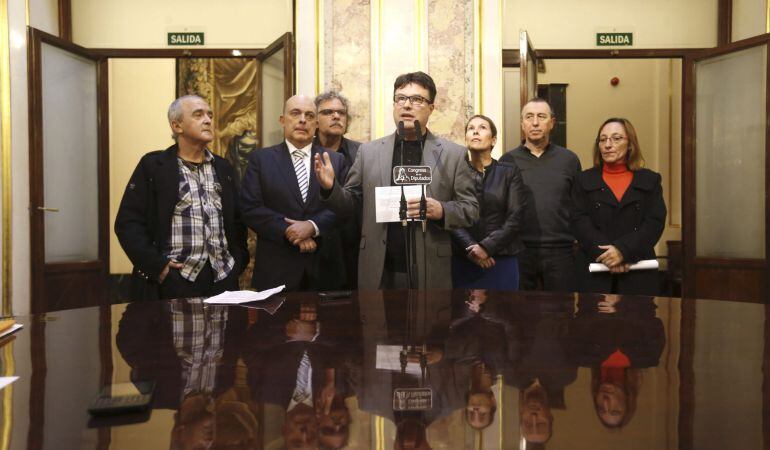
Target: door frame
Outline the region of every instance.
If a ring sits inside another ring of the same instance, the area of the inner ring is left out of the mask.
[[[683,63],[683,141],[683,156],[682,160],[683,180],[682,192],[683,198],[683,232],[682,239],[684,256],[683,273],[683,297],[698,298],[702,297],[767,302],[768,288],[768,278],[770,274],[770,187],[770,127],[766,125],[770,117],[770,33],[687,54]],[[766,88],[765,176],[765,259],[715,258],[700,258],[696,256],[696,183],[695,160],[696,156],[695,141],[695,101],[696,87],[695,62],[755,47],[767,45]],[[703,278],[727,277],[735,280],[736,284],[723,283],[721,288],[698,283],[701,271],[711,271],[709,275],[703,274]]]
[[[107,61],[87,49],[55,36],[28,26],[28,72],[29,124],[43,124],[42,91],[42,44],[50,45],[94,61],[97,68],[97,131],[98,239],[98,255],[96,260],[83,262],[45,263],[45,243],[44,216],[46,212],[37,208],[44,205],[43,130],[38,126],[29,126],[29,133],[30,243],[31,277],[31,309],[33,313],[45,311],[60,305],[49,305],[45,289],[46,275],[54,275],[67,273],[93,274],[98,277],[97,292],[103,292],[105,287],[104,280],[108,270],[109,256],[109,132],[108,101],[108,83]],[[86,298],[86,303],[93,304],[102,300]]]

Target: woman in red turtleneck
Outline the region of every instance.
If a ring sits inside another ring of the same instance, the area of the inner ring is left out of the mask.
[[[581,173],[575,185],[574,193],[575,209],[572,220],[573,231],[579,243],[582,256],[579,260],[581,276],[581,291],[626,294],[656,295],[660,292],[657,270],[641,270],[629,271],[629,266],[641,260],[655,259],[654,247],[663,232],[666,215],[666,207],[662,195],[661,178],[659,174],[643,167],[644,161],[634,127],[626,118],[609,118],[602,124],[596,138],[594,148],[594,167]],[[609,267],[610,272],[588,273],[588,264],[594,262],[602,263]]]

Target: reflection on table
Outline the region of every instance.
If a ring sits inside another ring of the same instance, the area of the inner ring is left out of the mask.
[[[0,368],[22,377],[3,392],[3,448],[105,448],[350,449],[691,448],[761,448],[768,445],[768,381],[761,362],[768,360],[767,306],[758,304],[625,296],[498,292],[493,291],[360,291],[348,299],[323,304],[311,293],[290,294],[267,303],[242,306],[211,306],[196,298],[80,309],[20,318],[26,329],[0,347]],[[151,413],[94,420],[85,411],[101,384],[144,380],[156,381]],[[726,407],[742,410],[742,420],[722,413]]]

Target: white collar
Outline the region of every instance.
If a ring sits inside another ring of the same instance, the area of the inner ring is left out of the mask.
[[[286,140],[285,141],[285,142],[289,150],[289,153],[293,155],[294,151],[299,150],[303,153],[305,157],[307,157],[311,154],[312,142],[310,143],[306,146],[302,148],[298,148],[293,145],[290,141]]]

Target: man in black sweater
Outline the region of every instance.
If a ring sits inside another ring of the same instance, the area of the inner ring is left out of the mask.
[[[550,133],[556,122],[551,106],[543,99],[533,98],[522,107],[521,122],[525,138],[524,144],[503,155],[499,161],[517,164],[521,172],[526,190],[527,204],[521,234],[526,250],[519,254],[520,286],[522,290],[572,291],[576,289],[576,272],[573,250],[574,237],[570,228],[570,218],[573,207],[571,196],[572,186],[581,170],[580,160],[572,151],[550,142]]]

